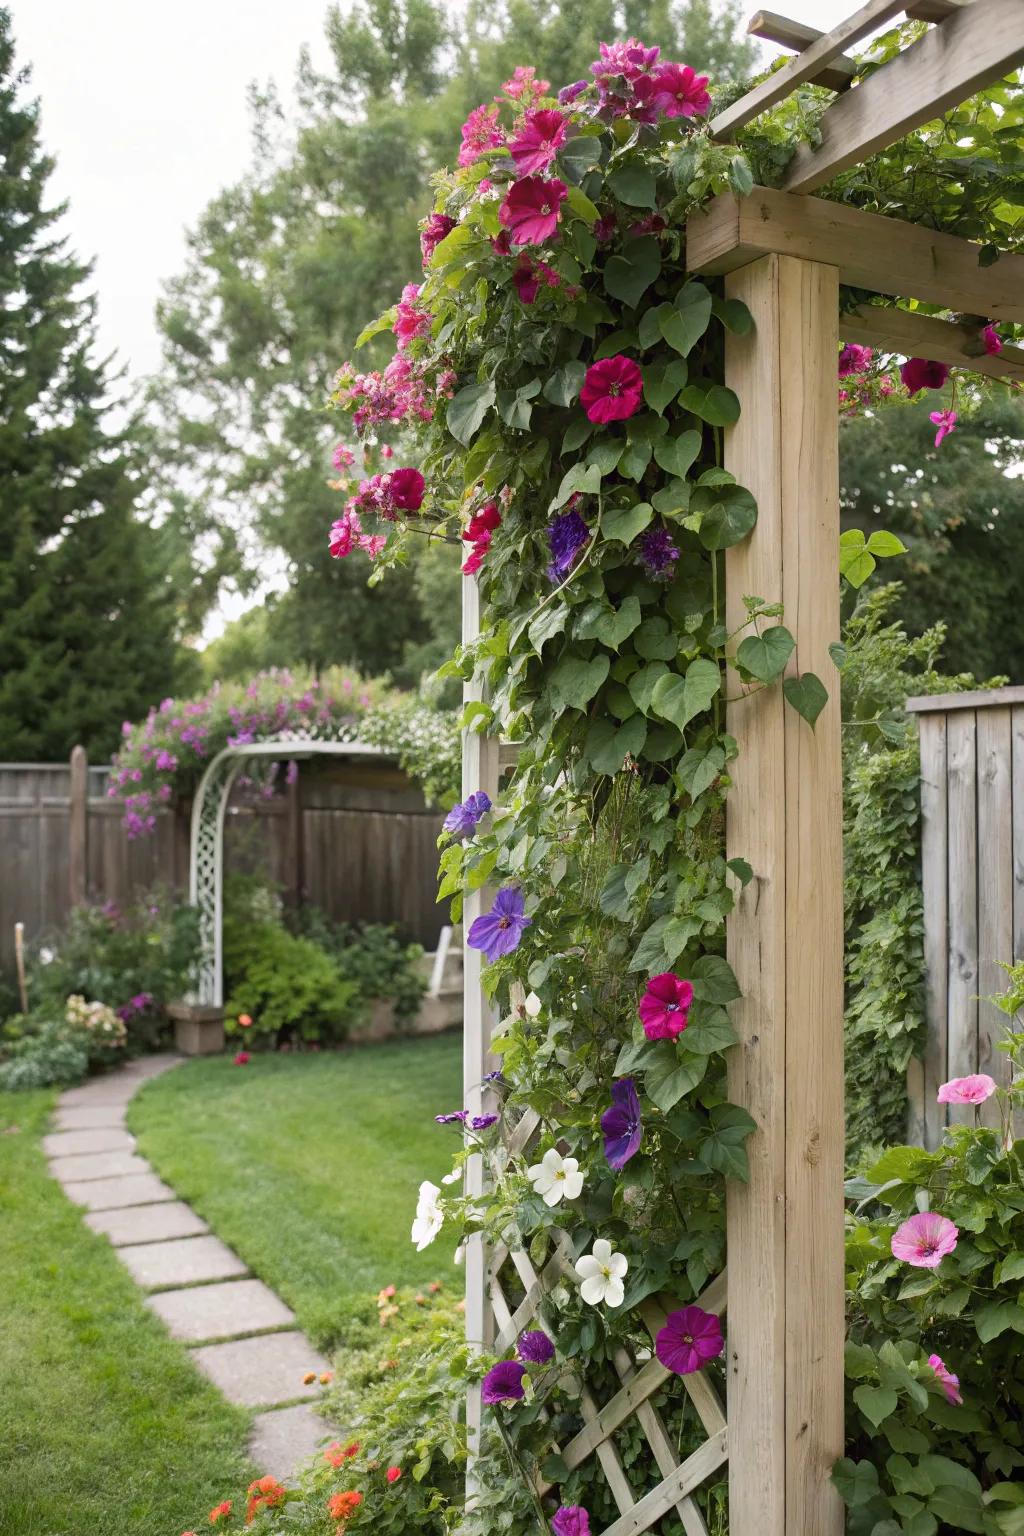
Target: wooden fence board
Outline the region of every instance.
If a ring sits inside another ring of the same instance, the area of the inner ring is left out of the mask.
[[[947,720],[945,714],[922,716],[920,730],[922,820],[922,880],[925,917],[924,940],[925,997],[927,1028],[920,1104],[911,1107],[910,1139],[932,1149],[940,1144],[945,1117],[936,1100],[937,1089],[947,1076],[946,1022],[948,1015],[948,919]]]
[[[948,763],[948,880],[950,895],[948,933],[948,1030],[947,1069],[949,1076],[962,1076],[976,1070],[978,1043],[977,802],[976,713],[963,711],[947,721]],[[975,1114],[969,1106],[950,1106],[950,1119],[970,1124]]]
[[[1012,762],[1011,709],[994,708],[977,711],[978,846],[977,851],[978,944],[978,1035],[977,1070],[991,1075],[1001,1086],[1009,1086],[1010,1060],[996,1045],[1004,1038],[1006,1018],[998,1008],[984,1000],[1005,988],[1005,975],[999,962],[1007,963],[1013,954],[1013,860],[1006,857],[1007,829],[1012,826]],[[982,1123],[998,1126],[1001,1119],[996,1101],[990,1099],[980,1109]]]

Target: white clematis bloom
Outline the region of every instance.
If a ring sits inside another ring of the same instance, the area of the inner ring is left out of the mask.
[[[528,1176],[537,1194],[541,1195],[546,1205],[552,1207],[560,1202],[563,1198],[571,1200],[577,1198],[581,1193],[584,1181],[583,1174],[579,1172],[578,1160],[574,1158],[563,1158],[556,1149],[551,1149],[544,1154],[540,1164],[531,1166],[528,1170]]]
[[[539,1015],[543,1006],[540,998],[535,992],[531,991],[526,997],[523,1005],[525,1013],[530,1019],[536,1019]]]
[[[623,1254],[613,1251],[611,1244],[608,1240],[602,1238],[595,1241],[591,1255],[582,1256],[576,1263],[575,1269],[582,1282],[580,1294],[584,1301],[592,1305],[604,1304],[612,1308],[620,1307],[624,1298],[623,1278],[628,1270],[628,1261]]]
[[[432,1243],[440,1231],[444,1220],[444,1212],[438,1201],[440,1193],[439,1187],[429,1181],[423,1181],[420,1186],[415,1218],[411,1230],[411,1239],[416,1245],[417,1251],[422,1251]]]

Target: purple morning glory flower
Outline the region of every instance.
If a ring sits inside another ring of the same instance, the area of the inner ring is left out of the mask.
[[[480,1131],[488,1128],[497,1122],[499,1116],[495,1113],[491,1113],[478,1116],[473,1116],[468,1122],[471,1129],[475,1131]]]
[[[490,964],[517,949],[525,928],[533,921],[524,915],[524,902],[521,890],[515,886],[501,888],[496,897],[491,912],[477,918],[471,926],[466,941],[469,946],[482,951]]]
[[[520,1335],[517,1346],[521,1360],[535,1364],[547,1364],[554,1358],[555,1352],[554,1344],[542,1330],[532,1330]]]
[[[638,1152],[642,1138],[642,1126],[639,1102],[632,1077],[626,1077],[613,1084],[611,1092],[612,1106],[602,1114],[600,1122],[605,1141],[604,1150],[609,1166],[618,1171]]]
[[[557,516],[548,529],[552,560],[547,570],[548,578],[555,583],[561,583],[569,574],[580,552],[590,538],[590,531],[581,515],[574,509]]]
[[[671,580],[674,574],[674,562],[679,559],[680,551],[673,541],[667,528],[662,526],[648,529],[640,538],[637,545],[638,562],[643,565],[649,575],[656,580]]]
[[[570,104],[584,91],[588,88],[589,81],[582,79],[560,89],[557,100],[564,106]]]
[[[551,1527],[554,1536],[591,1536],[588,1512],[580,1506],[562,1506],[552,1518]]]
[[[482,1082],[489,1083],[503,1081],[503,1075],[500,1069],[484,1075]]]
[[[526,1373],[525,1366],[518,1361],[505,1361],[492,1368],[484,1377],[481,1388],[481,1395],[483,1403],[491,1405],[524,1398],[523,1379]]]
[[[480,791],[471,795],[463,802],[454,806],[443,822],[444,830],[460,838],[472,835],[481,819],[492,809],[492,803],[486,792]]]
[[[468,1116],[468,1111],[464,1110],[434,1116],[436,1123],[444,1125],[455,1123],[465,1123]]]

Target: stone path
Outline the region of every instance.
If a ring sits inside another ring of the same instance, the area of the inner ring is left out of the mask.
[[[304,1385],[303,1375],[328,1371],[329,1365],[297,1328],[293,1312],[260,1280],[249,1277],[247,1267],[135,1152],[135,1141],[126,1128],[127,1104],[144,1082],[180,1064],[180,1056],[163,1055],[144,1058],[60,1095],[52,1132],[43,1139],[51,1171],[71,1200],[85,1208],[84,1220],[96,1233],[105,1235],[172,1336],[187,1344],[196,1364],[230,1401],[257,1410],[249,1447],[258,1470],[287,1481],[328,1436],[328,1427],[307,1401],[319,1397],[319,1384]]]

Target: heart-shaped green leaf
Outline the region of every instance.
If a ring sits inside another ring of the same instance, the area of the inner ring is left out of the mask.
[[[737,651],[737,662],[742,669],[762,682],[771,683],[781,674],[795,646],[793,638],[787,629],[780,625],[765,630],[763,634],[747,636],[740,644]]]
[[[660,682],[668,678],[669,670],[665,662],[655,661],[640,669],[631,676],[628,683],[629,692],[640,710],[646,714],[650,711],[653,691]]]
[[[543,397],[557,406],[569,407],[578,396],[584,380],[586,369],[581,361],[570,361],[552,373],[545,383],[543,390]]]
[[[687,363],[680,358],[668,362],[649,365],[642,369],[644,384],[644,395],[648,405],[660,415],[668,405],[686,385],[688,373]]]
[[[684,678],[675,673],[661,678],[654,687],[650,703],[655,712],[682,731],[691,719],[706,709],[721,687],[721,674],[718,665],[705,657],[691,661]]]
[[[650,236],[643,236],[626,242],[621,252],[611,257],[604,268],[604,286],[610,295],[631,307],[636,307],[647,288],[657,279],[661,270],[661,251],[657,240]]]
[[[655,209],[657,205],[655,175],[647,167],[637,164],[621,166],[608,177],[609,184],[619,200],[628,206]]]
[[[828,692],[817,676],[810,671],[796,678],[786,678],[783,683],[783,692],[787,701],[813,728],[817,719],[828,700]]]
[[[610,659],[607,654],[601,653],[588,660],[572,654],[562,658],[551,672],[549,683],[549,691],[553,709],[557,712],[568,707],[582,709],[595,695],[607,676],[610,666]]]
[[[739,419],[740,409],[738,398],[732,390],[720,385],[705,386],[691,383],[682,393],[679,404],[710,424],[720,426],[732,425]]]
[[[706,331],[710,320],[712,304],[711,293],[699,282],[689,282],[680,290],[668,314],[663,314],[660,319],[660,326],[663,337],[681,355],[686,356]]]
[[[644,530],[652,520],[653,510],[650,504],[643,502],[627,508],[607,510],[602,514],[601,531],[604,538],[630,545],[640,532]]]
[[[495,404],[496,390],[494,382],[476,383],[464,386],[448,403],[446,417],[448,431],[466,448],[482,424],[488,410]]]
[[[750,533],[757,521],[757,503],[747,488],[732,483],[718,486],[698,486],[691,497],[690,510],[701,514],[699,536],[703,546],[711,551],[733,547]]]
[[[675,437],[664,437],[654,444],[654,453],[655,461],[666,473],[683,479],[692,465],[700,451],[701,443],[700,433],[693,429],[682,433]]]
[[[630,594],[623,601],[619,609],[611,613],[604,613],[593,625],[594,635],[605,645],[611,649],[617,649],[622,643],[637,627],[641,620],[641,611],[639,601],[635,595]]]

